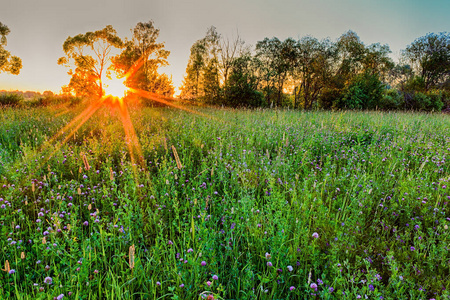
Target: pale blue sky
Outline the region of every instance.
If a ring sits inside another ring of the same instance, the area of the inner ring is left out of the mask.
[[[335,40],[343,33],[350,29],[356,32],[364,43],[368,44],[377,42],[389,44],[394,57],[416,38],[431,32],[450,31],[450,0],[296,0],[228,0],[224,1],[204,0],[178,1],[173,0],[0,0],[0,21],[8,26],[12,32],[8,35],[8,50],[22,58],[24,66],[19,76],[0,74],[0,89],[43,90],[59,91],[61,86],[68,83],[69,78],[64,67],[57,65],[57,59],[63,55],[62,45],[66,38],[77,34],[101,29],[108,25],[112,25],[121,37],[131,36],[130,30],[138,22],[153,20],[160,29],[160,41],[165,41],[166,49],[172,52],[169,58],[170,66],[163,71],[172,75],[175,86],[180,86],[185,70],[191,45],[204,36],[208,27],[214,25],[222,35],[232,37],[237,31],[247,44],[255,45],[257,41],[274,36],[283,39],[290,37],[297,38],[307,35],[312,35],[318,38],[328,37]]]

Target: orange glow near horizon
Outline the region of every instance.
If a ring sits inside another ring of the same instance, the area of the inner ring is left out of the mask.
[[[40,166],[37,170],[41,169],[62,146],[67,143],[86,122],[102,107],[108,108],[112,111],[117,111],[125,134],[125,140],[128,150],[136,183],[138,184],[138,166],[143,170],[147,170],[145,161],[138,137],[135,131],[128,109],[127,105],[124,100],[125,96],[138,96],[198,115],[212,119],[217,119],[179,104],[175,103],[177,99],[138,89],[128,88],[125,84],[126,79],[131,78],[143,64],[145,56],[144,54],[128,71],[128,72],[119,78],[114,75],[102,81],[102,86],[104,90],[104,96],[99,99],[94,101],[78,115],[62,128],[41,147],[41,150],[53,148],[48,156],[41,162]],[[56,115],[61,115],[70,111],[66,108]],[[145,172],[148,181],[149,174]],[[126,95],[128,90],[131,95]]]

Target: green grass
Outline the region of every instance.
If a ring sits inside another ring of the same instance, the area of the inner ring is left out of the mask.
[[[130,113],[140,146],[144,165],[139,164],[139,153],[126,138],[118,112],[106,107],[101,109],[62,146],[62,142],[68,131],[55,140],[49,140],[82,111],[82,106],[64,114],[49,107],[29,109],[4,108],[0,114],[0,264],[4,270],[6,259],[15,273],[0,272],[0,299],[52,299],[64,293],[64,299],[202,299],[213,293],[215,299],[312,299],[357,299],[358,295],[372,299],[448,299],[450,286],[449,187],[450,124],[448,116],[439,114],[340,112],[313,112],[258,110],[201,109],[202,115],[166,108],[130,107]],[[183,168],[178,170],[171,145],[176,148]],[[130,268],[129,249],[135,245],[134,269]],[[91,168],[87,170],[82,158],[83,153]],[[52,277],[51,285],[44,282],[46,277]]]

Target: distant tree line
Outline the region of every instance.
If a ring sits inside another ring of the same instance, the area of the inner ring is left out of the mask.
[[[198,40],[192,45],[186,72],[181,89],[181,98],[217,105],[237,107],[269,107],[273,106],[309,109],[408,109],[428,111],[437,111],[450,106],[450,33],[430,33],[413,41],[402,53],[400,62],[396,63],[388,56],[391,52],[388,45],[375,44],[365,45],[354,31],[347,31],[335,41],[307,36],[297,40],[290,38],[282,41],[275,37],[259,41],[253,49],[247,46],[238,36],[231,40],[224,38],[217,32],[215,27],[210,27],[204,38]]]

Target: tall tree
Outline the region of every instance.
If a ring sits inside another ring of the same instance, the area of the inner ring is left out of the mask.
[[[404,57],[410,61],[418,75],[422,77],[425,83],[425,90],[427,91],[432,88],[437,88],[449,80],[450,74],[450,34],[447,32],[443,32],[439,33],[430,33],[424,36],[417,38],[414,42],[409,45],[403,53]]]
[[[88,32],[84,34],[80,34],[73,37],[68,37],[63,45],[63,49],[66,55],[58,60],[58,64],[71,67],[68,74],[72,76],[66,90],[74,92],[78,96],[93,97],[95,98],[103,96],[104,92],[103,87],[103,82],[108,75],[109,77],[112,67],[112,59],[116,54],[111,52],[115,49],[119,49],[123,47],[123,41],[118,37],[116,32],[110,24],[103,29],[93,32]]]
[[[1,35],[0,42],[0,72],[7,72],[15,75],[19,74],[22,67],[22,61],[19,57],[15,56],[11,56],[10,52],[3,48],[7,45],[7,40],[6,36],[10,33],[10,29],[5,25],[0,22],[0,37]]]
[[[262,83],[264,84],[263,89],[265,93],[267,102],[269,102],[274,91],[276,93],[276,100],[278,105],[281,105],[281,100],[283,93],[283,89],[287,80],[288,75],[292,67],[292,63],[295,58],[295,42],[293,39],[289,38],[282,42],[277,38],[275,37],[271,39],[266,38],[262,41],[257,42],[256,47],[256,56],[261,60],[261,66],[260,75],[263,79]]]
[[[191,52],[186,70],[186,74],[182,84],[180,97],[186,99],[199,99],[208,102],[217,102],[219,95],[220,87],[219,60],[220,48],[219,46],[220,36],[217,32],[215,27],[211,26],[208,30],[204,38],[196,41],[191,48]]]
[[[124,43],[125,47],[121,54],[113,59],[113,67],[118,73],[123,75],[127,74],[126,85],[133,88],[160,94],[166,96],[173,96],[174,90],[171,79],[166,74],[159,74],[159,68],[169,65],[167,59],[170,53],[165,48],[164,43],[157,42],[160,30],[155,27],[153,20],[145,23],[139,22],[132,31],[133,35],[131,40]]]
[[[315,38],[307,36],[298,41],[296,48],[297,53],[295,63],[294,61],[293,75],[294,81],[298,83],[295,89],[295,107],[299,104],[299,99],[302,102],[303,108],[310,109],[317,100],[322,90],[326,85],[330,79],[332,72],[333,63],[336,57],[336,50],[333,44],[328,39],[320,41]]]

